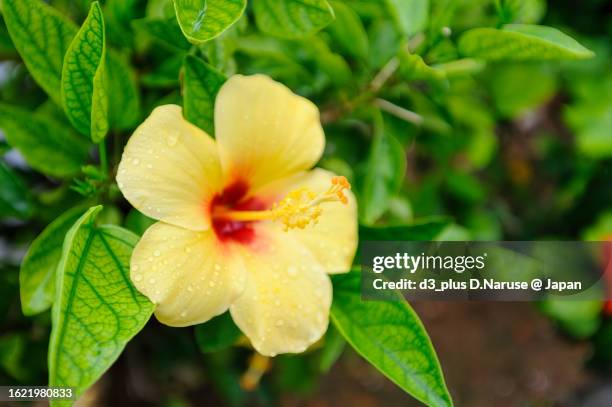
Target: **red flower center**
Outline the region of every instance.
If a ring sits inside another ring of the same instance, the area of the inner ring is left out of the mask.
[[[254,221],[239,221],[224,217],[221,215],[212,216],[220,209],[238,211],[259,211],[268,209],[266,203],[262,200],[255,197],[246,196],[249,188],[247,183],[241,180],[233,182],[223,189],[223,191],[214,196],[210,205],[210,211],[213,230],[220,241],[225,242],[232,241],[243,244],[250,244],[255,238],[255,231],[253,227]]]

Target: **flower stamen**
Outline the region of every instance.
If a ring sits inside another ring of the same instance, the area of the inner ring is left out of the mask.
[[[343,204],[348,204],[348,197],[344,195],[344,191],[351,188],[350,184],[346,178],[342,176],[336,176],[331,179],[332,186],[325,192],[317,195],[311,190],[307,188],[299,188],[287,194],[284,199],[272,205],[271,209],[259,211],[236,211],[225,208],[220,208],[213,213],[213,217],[220,217],[237,221],[247,221],[272,220],[281,222],[286,230],[297,228],[303,229],[310,224],[316,224],[323,211],[320,204],[331,202],[339,202]]]

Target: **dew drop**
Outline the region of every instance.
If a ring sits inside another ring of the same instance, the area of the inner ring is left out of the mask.
[[[162,253],[158,250],[155,250],[153,254],[154,254],[155,257],[159,257],[161,254]]]
[[[134,276],[134,281],[138,282],[142,280],[142,275],[138,274],[137,274],[135,275]]]
[[[219,264],[215,264],[214,267],[214,268],[216,271],[220,271],[221,270],[221,266]]]
[[[214,287],[215,286],[215,282],[214,281],[210,281],[209,284],[210,287]]]
[[[166,144],[170,147],[172,147],[176,145],[179,139],[178,135],[174,134],[169,134],[166,138]]]
[[[149,281],[150,284],[155,284],[156,282],[157,281],[153,278],[150,278]]]
[[[193,292],[193,287],[192,285],[188,285],[187,290],[187,291],[192,292]]]
[[[289,268],[288,266],[287,273],[291,276],[295,276],[297,273],[297,268],[294,266],[290,266]]]
[[[280,327],[284,325],[284,321],[281,319],[280,319],[276,321],[275,325],[278,327]]]
[[[135,165],[139,165],[140,161],[138,158],[134,158],[132,161],[132,164]]]

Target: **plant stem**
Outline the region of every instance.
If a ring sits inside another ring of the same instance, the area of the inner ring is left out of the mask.
[[[420,115],[414,112],[396,105],[384,99],[376,98],[375,103],[380,109],[397,117],[418,126],[422,125],[423,121],[423,117]]]

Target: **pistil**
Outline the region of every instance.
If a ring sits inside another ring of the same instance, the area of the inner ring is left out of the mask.
[[[272,209],[256,211],[246,211],[234,210],[224,207],[215,208],[212,215],[216,218],[220,218],[240,222],[248,222],[264,220],[280,221],[284,226],[286,231],[293,228],[298,228],[302,229],[311,224],[316,224],[323,211],[320,205],[324,203],[339,202],[343,204],[348,204],[348,199],[344,194],[345,190],[350,189],[350,185],[347,179],[341,176],[336,176],[331,179],[332,186],[325,192],[317,195],[311,190],[307,188],[302,188],[289,192],[284,199],[277,203],[272,204]]]

